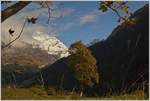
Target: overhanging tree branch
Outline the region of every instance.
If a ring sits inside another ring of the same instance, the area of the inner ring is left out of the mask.
[[[7,44],[2,47],[2,49],[3,49],[9,46],[18,39],[19,39],[24,29],[27,19],[25,19],[23,26],[18,36],[13,40]]]
[[[118,11],[114,8],[110,6],[108,6],[104,1],[103,3],[104,5],[109,8],[114,12],[118,15],[117,16],[125,21],[126,21],[126,19],[120,15]],[[117,10],[119,7],[118,5]]]
[[[2,11],[2,15],[1,22],[5,21],[6,19],[20,11],[22,9],[30,3],[32,1],[19,1],[19,2],[7,8]]]

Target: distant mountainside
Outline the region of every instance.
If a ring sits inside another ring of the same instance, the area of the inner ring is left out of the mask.
[[[124,90],[127,88],[132,88],[136,87],[138,83],[143,83],[143,81],[147,83],[148,83],[148,54],[149,52],[148,47],[149,26],[148,21],[149,23],[149,7],[150,6],[146,5],[145,6],[138,10],[133,14],[133,18],[137,19],[137,24],[131,27],[120,25],[117,27],[107,39],[97,43],[89,47],[93,54],[97,60],[97,64],[99,68],[100,80],[101,81],[100,85],[101,91],[105,91],[109,92],[110,88],[113,91]],[[43,78],[44,79],[45,85],[49,85],[60,86],[60,82],[64,88],[72,88],[75,86],[76,82],[69,68],[66,63],[66,58],[62,58],[50,66],[47,67],[39,73],[21,83],[20,87],[21,86],[29,86],[33,84],[34,83],[38,83],[41,78],[41,74]],[[62,76],[64,80],[63,83],[61,82]]]
[[[2,85],[6,85],[10,84],[17,85],[21,82],[35,74],[41,70],[39,69],[41,69],[48,65],[48,66],[52,64],[57,60],[61,58],[65,57],[69,55],[68,50],[68,48],[60,41],[55,37],[49,36],[49,35],[38,31],[37,33],[36,31],[32,37],[34,39],[35,39],[33,44],[29,44],[29,43],[23,41],[15,42],[9,47],[2,50],[1,64],[2,70]],[[2,41],[2,48],[5,44],[4,41],[3,43]]]
[[[15,43],[11,46],[8,48],[2,50],[1,53],[1,64],[2,80],[2,84],[9,84],[18,83],[24,80],[25,79],[30,77],[39,71],[39,70],[47,65],[50,65],[60,58],[60,56],[58,55],[48,54],[47,51],[41,49],[37,47],[38,48],[33,48],[33,45],[27,43],[22,41],[18,42],[20,43]],[[16,80],[14,80],[14,75],[15,77]],[[1,44],[4,45],[4,43]]]
[[[23,65],[36,66],[40,68],[40,66],[54,63],[58,58],[59,60],[59,56],[46,53],[48,52],[44,50],[42,50],[39,48],[33,48],[32,45],[21,41],[20,44],[22,45],[18,46],[20,45],[14,46],[12,46],[9,48],[2,50],[2,64],[18,64]]]
[[[2,64],[16,64],[31,65],[35,65],[39,67],[43,65],[44,68],[44,65],[51,64],[55,62],[57,60],[63,57],[67,57],[69,55],[68,50],[68,48],[59,40],[55,37],[53,36],[49,36],[49,35],[38,31],[37,33],[36,31],[32,37],[34,39],[34,43],[33,44],[29,44],[29,43],[23,41],[15,42],[9,48],[2,50]],[[2,46],[6,43],[2,42]]]

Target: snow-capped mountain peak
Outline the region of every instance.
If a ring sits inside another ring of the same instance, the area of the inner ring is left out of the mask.
[[[46,50],[48,53],[49,54],[58,55],[61,57],[59,58],[66,57],[69,55],[68,50],[68,48],[59,40],[55,37],[53,36],[49,36],[49,35],[39,31],[38,31],[32,36],[34,40],[36,40],[34,44],[34,46],[39,46],[42,50]]]

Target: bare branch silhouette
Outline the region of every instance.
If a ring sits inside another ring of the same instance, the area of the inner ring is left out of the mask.
[[[3,49],[10,46],[10,45],[18,39],[19,39],[24,29],[27,19],[25,19],[24,23],[21,30],[19,34],[15,39],[11,41],[7,44],[2,47],[2,49]]]
[[[19,2],[7,8],[2,11],[2,15],[1,22],[5,21],[6,19],[20,11],[22,9],[30,3],[32,1],[19,1]]]

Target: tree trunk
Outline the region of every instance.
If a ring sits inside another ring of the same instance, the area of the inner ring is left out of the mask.
[[[43,77],[41,72],[40,70],[40,75],[42,84],[42,88],[45,88],[45,85]]]
[[[83,85],[81,85],[81,88],[80,97],[84,96],[83,95]]]
[[[5,21],[6,19],[20,11],[22,9],[30,3],[32,1],[19,1],[19,2],[3,10],[2,13],[1,22]]]
[[[83,91],[80,92],[80,97],[84,96],[83,95]]]
[[[72,96],[76,87],[73,87],[71,94]]]

